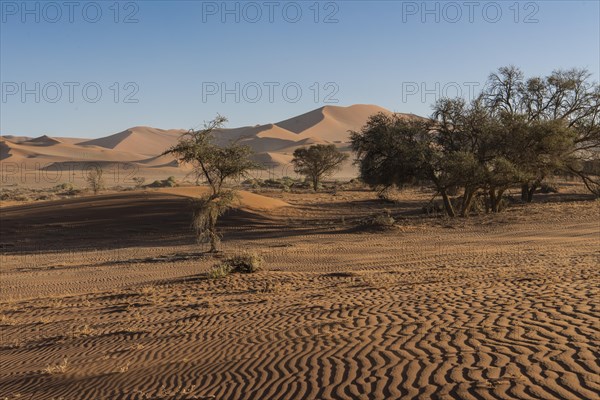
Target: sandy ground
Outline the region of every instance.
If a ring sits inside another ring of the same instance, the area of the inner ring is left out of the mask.
[[[190,233],[188,189],[120,193],[2,208],[1,232],[0,399],[398,399],[600,399],[600,203],[581,196],[551,195],[538,197],[547,203],[513,207],[499,215],[455,220],[414,215],[428,195],[410,192],[395,205],[378,201],[373,193],[362,191],[314,194],[266,193],[277,200],[250,194],[242,199],[242,206],[222,219],[224,253],[248,250],[259,252],[267,262],[262,272],[210,281],[205,274],[218,259],[204,254]],[[387,209],[398,219],[396,228],[381,232],[361,227],[360,219]]]

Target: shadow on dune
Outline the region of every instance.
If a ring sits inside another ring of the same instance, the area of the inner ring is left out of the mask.
[[[191,216],[191,199],[166,193],[152,192],[124,192],[89,197],[43,202],[3,208],[0,214],[0,254],[31,254],[45,252],[60,252],[82,250],[108,250],[131,247],[176,246],[196,244],[190,224]],[[336,208],[350,214],[346,224],[341,224],[330,218],[303,219],[289,223],[260,214],[238,209],[227,212],[219,221],[219,227],[224,234],[224,240],[254,240],[314,234],[350,233],[354,231],[354,224],[363,216],[380,212],[389,207],[403,213],[412,214],[419,203],[415,202],[391,206],[380,201],[358,201],[335,204],[322,203],[311,206],[332,212]]]
[[[60,252],[72,250],[97,250],[138,247],[190,245],[196,243],[190,226],[191,212],[191,203],[189,198],[159,193],[118,193],[91,197],[46,202],[5,208],[1,210],[0,238],[0,252],[4,254],[25,254],[41,252]],[[220,225],[225,228],[229,226],[259,226],[266,223],[263,216],[240,210],[232,210],[221,219]]]

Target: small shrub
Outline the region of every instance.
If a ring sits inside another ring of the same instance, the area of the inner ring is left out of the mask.
[[[395,219],[390,215],[386,213],[373,217],[371,223],[372,225],[377,226],[386,227],[390,227],[394,225],[395,221]]]
[[[57,185],[54,187],[55,191],[66,191],[68,192],[73,191],[74,187],[73,187],[72,183],[64,183]]]
[[[381,230],[389,229],[393,227],[395,223],[395,219],[392,217],[388,211],[383,212],[385,213],[375,215],[366,219],[362,221],[362,225],[366,227]]]
[[[254,189],[257,189],[263,186],[264,186],[264,182],[260,179],[256,178],[249,178],[251,179],[247,179],[242,182],[242,185],[247,186],[249,186]]]
[[[67,372],[69,364],[68,359],[67,357],[64,357],[62,362],[59,364],[52,365],[48,365],[42,372],[48,375],[52,375],[63,374]]]
[[[422,212],[425,214],[436,214],[443,213],[444,211],[443,205],[441,203],[433,201],[422,207]]]
[[[273,179],[267,179],[264,181],[264,185],[268,187],[275,188],[282,188],[283,185],[282,184],[279,180]]]
[[[89,326],[87,324],[80,327],[74,327],[72,332],[72,336],[75,338],[82,337],[90,336],[94,334],[95,332],[96,331]]]
[[[244,273],[242,274],[254,273],[260,270],[264,262],[263,258],[255,253],[242,253],[226,258],[220,263],[214,265],[208,273],[208,277],[211,279],[220,279],[226,277],[232,273]]]
[[[228,265],[224,263],[219,263],[221,264],[215,264],[208,273],[209,280],[210,279],[219,279],[227,277],[231,272],[231,267]]]
[[[85,178],[89,188],[96,196],[100,191],[104,189],[105,185],[103,177],[103,169],[99,167],[92,167],[87,173]]]
[[[136,189],[137,187],[138,189],[142,187],[145,181],[145,178],[143,177],[135,177],[132,179]]]
[[[236,273],[253,273],[259,271],[264,261],[262,257],[255,253],[242,253],[244,254],[235,255],[226,259],[225,259],[224,263],[230,266],[231,272]]]
[[[166,187],[173,187],[178,186],[176,182],[175,177],[171,176],[166,179],[162,180],[156,180],[152,183],[146,186],[149,187],[157,188]]]
[[[127,361],[125,365],[122,366],[118,368],[119,373],[124,373],[128,371],[129,369],[130,364],[131,366],[131,361]]]

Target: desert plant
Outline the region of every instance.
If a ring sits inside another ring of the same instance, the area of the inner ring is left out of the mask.
[[[259,255],[253,252],[247,252],[239,254],[226,258],[223,263],[230,266],[232,273],[253,273],[259,271],[265,260]]]
[[[360,224],[366,229],[381,230],[385,230],[389,229],[393,227],[396,221],[391,215],[387,209],[383,213],[379,213],[365,218],[360,221]]]
[[[177,182],[173,176],[171,176],[166,179],[162,180],[156,180],[150,184],[145,186],[156,188],[167,187],[173,187],[177,186]]]
[[[216,228],[218,218],[226,212],[231,207],[236,196],[234,191],[223,191],[218,195],[214,194],[202,197],[193,201],[192,226],[195,231],[198,243],[210,243],[210,252],[217,252],[221,237]]]
[[[141,188],[145,182],[145,178],[143,177],[135,177],[132,179],[134,184],[137,189]]]
[[[226,258],[221,262],[214,265],[208,273],[208,277],[211,279],[218,279],[223,278],[232,273],[241,273],[243,274],[254,273],[260,270],[265,260],[258,254],[251,252],[245,252],[243,253],[234,255]]]
[[[94,194],[98,194],[102,190],[104,189],[103,169],[98,166],[92,166],[88,171],[85,178],[89,188]]]
[[[45,374],[50,375],[52,375],[63,374],[67,372],[69,365],[68,357],[65,356],[60,364],[49,365],[41,371]]]
[[[524,135],[514,135],[519,143],[513,147],[517,162],[527,173],[522,176],[521,191],[521,200],[531,203],[535,191],[554,170],[561,170],[580,177],[588,189],[594,192],[593,185],[599,183],[585,169],[585,164],[580,161],[598,161],[600,145],[600,86],[589,78],[593,75],[585,69],[575,68],[564,70],[555,70],[547,76],[535,76],[527,78],[521,70],[514,66],[507,66],[490,75],[482,95],[486,106],[495,113],[521,117],[530,127]],[[552,123],[560,120],[574,135],[565,142],[565,135],[556,135],[544,128],[536,130],[535,124],[541,122]]]
[[[385,228],[391,227],[395,224],[395,220],[390,214],[388,211],[383,212],[385,213],[378,214],[371,218],[370,221],[370,225],[374,227],[378,227]]]
[[[234,191],[222,189],[226,179],[233,179],[246,178],[250,170],[260,167],[250,159],[252,152],[250,147],[234,143],[224,146],[215,145],[214,130],[221,128],[227,120],[225,117],[218,115],[215,119],[206,124],[202,130],[191,130],[180,137],[179,142],[174,146],[165,151],[163,154],[175,154],[181,162],[191,164],[198,183],[202,180],[206,181],[211,190],[211,194],[199,199],[194,203],[192,224],[200,241],[209,241],[211,246],[210,251],[217,252],[220,237],[216,229],[217,220],[232,204],[235,198]]]
[[[348,158],[348,155],[341,152],[333,145],[323,145],[319,144],[304,148],[299,148],[294,151],[292,163],[293,163],[295,172],[305,176],[311,181],[313,189],[317,191],[320,183],[324,177],[329,176],[341,168],[341,164]]]
[[[208,274],[208,278],[211,279],[220,279],[228,276],[231,272],[231,267],[228,265],[224,263],[218,263],[220,264],[216,264],[209,270]]]

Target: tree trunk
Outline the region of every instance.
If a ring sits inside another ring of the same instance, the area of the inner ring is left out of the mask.
[[[210,238],[210,248],[209,252],[212,253],[217,253],[218,251],[219,237],[216,228],[217,218],[215,214],[214,218],[212,215],[210,218],[209,234]]]
[[[530,203],[532,202],[535,191],[537,189],[537,185],[533,184],[529,189],[527,195],[527,202]]]
[[[461,210],[461,217],[467,217],[469,213],[471,206],[475,190],[469,189],[465,189],[465,191],[463,197],[462,205]]]
[[[454,209],[448,195],[445,190],[441,190],[441,193],[445,210],[448,216],[452,218],[456,216]]]
[[[491,211],[494,213],[496,213],[498,209],[498,201],[494,187],[489,190],[490,202]]]
[[[506,189],[499,189],[496,195],[496,212],[500,212],[502,209],[502,197],[505,190]]]
[[[315,192],[318,191],[319,180],[317,176],[313,177],[313,189]]]
[[[529,195],[529,184],[527,183],[521,185],[521,200],[524,202],[530,202],[528,201]]]

